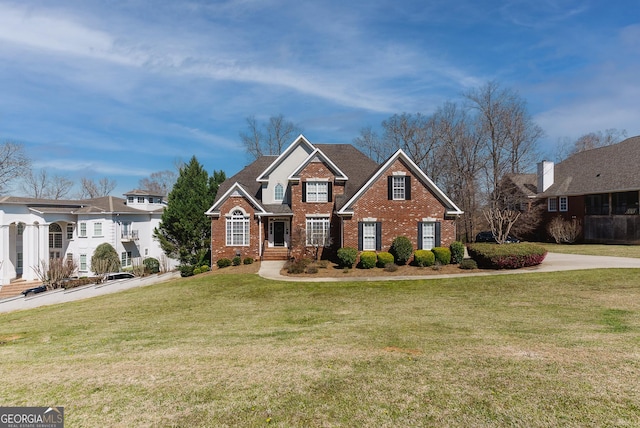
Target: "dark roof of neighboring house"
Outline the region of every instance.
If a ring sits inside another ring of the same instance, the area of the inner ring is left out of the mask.
[[[526,197],[535,197],[537,194],[537,174],[509,174],[505,177],[510,180],[513,185]]]
[[[112,196],[80,200],[56,200],[6,196],[0,198],[0,204],[26,205],[32,210],[43,213],[60,213],[81,214],[104,213],[138,213],[161,212],[163,207],[150,211],[138,209],[127,205],[125,199]]]
[[[350,198],[351,198],[375,171],[379,167],[376,163],[353,146],[349,144],[313,144],[313,146],[321,150],[348,178],[345,184],[345,194],[336,197],[336,205],[338,209]],[[261,202],[261,183],[256,181],[257,177],[271,165],[278,156],[262,156],[222,183],[218,190],[214,204],[236,183],[240,184],[256,201]],[[281,207],[276,210],[274,205],[262,206],[270,212],[279,213],[291,213],[288,207]]]
[[[635,136],[616,144],[589,150],[575,154],[554,166],[554,183],[542,195],[547,196],[565,196],[640,190],[640,136]]]

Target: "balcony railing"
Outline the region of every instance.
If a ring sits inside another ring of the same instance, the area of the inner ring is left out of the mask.
[[[129,231],[122,231],[121,235],[121,239],[123,242],[136,241],[139,239],[138,232],[138,230],[131,230]]]

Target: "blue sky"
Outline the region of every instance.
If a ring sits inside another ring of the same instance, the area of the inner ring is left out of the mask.
[[[280,113],[301,127],[311,142],[350,143],[365,126],[379,127],[381,120],[401,112],[430,114],[446,100],[459,100],[461,92],[493,80],[518,91],[528,103],[530,113],[546,133],[541,147],[550,159],[559,140],[610,128],[625,129],[629,136],[640,134],[640,8],[638,0],[595,1],[577,0],[485,1],[481,0],[297,1],[263,0],[199,1],[130,0],[123,3],[99,0],[39,1],[0,1],[0,140],[23,142],[36,167],[77,181],[81,176],[97,179],[107,176],[118,183],[114,196],[137,187],[139,179],[161,170],[173,169],[176,162],[195,155],[209,172],[222,169],[230,176],[249,162],[239,137],[249,115],[262,121]]]

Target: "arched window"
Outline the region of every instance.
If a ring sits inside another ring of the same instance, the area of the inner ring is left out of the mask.
[[[274,193],[274,199],[277,201],[282,201],[284,198],[284,186],[283,188],[282,184],[279,183],[275,186]]]
[[[49,226],[49,248],[62,248],[62,229],[60,225],[56,223],[54,223]]]
[[[248,246],[249,244],[250,233],[249,218],[242,210],[236,208],[226,220],[226,246]]]

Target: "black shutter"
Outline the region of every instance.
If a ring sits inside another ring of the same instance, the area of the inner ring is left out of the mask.
[[[405,176],[405,200],[411,200],[411,176]]]
[[[381,244],[382,237],[381,228],[381,222],[376,222],[376,250],[379,251],[380,251],[382,247]]]
[[[418,233],[417,248],[418,250],[422,250],[423,244],[423,224],[422,222],[418,222],[418,228],[417,226]]]
[[[332,202],[332,182],[328,182],[328,202]]]
[[[302,202],[306,202],[306,182],[302,182]]]
[[[358,250],[361,251],[362,251],[363,247],[363,222],[358,222]]]
[[[393,177],[391,176],[386,177],[388,178],[388,200],[393,200]]]
[[[435,225],[435,245],[436,247],[440,247],[441,245],[441,222],[436,222]]]

